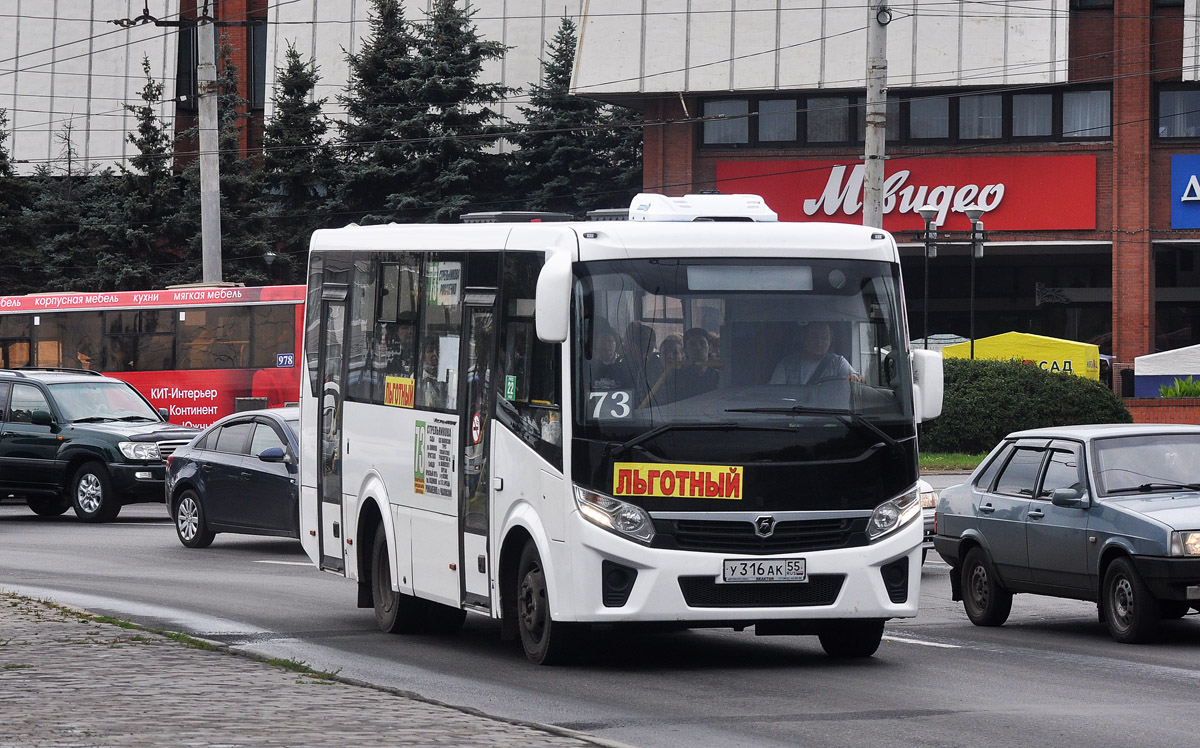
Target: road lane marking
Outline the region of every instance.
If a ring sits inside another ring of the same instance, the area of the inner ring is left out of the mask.
[[[962,645],[956,645],[943,643],[939,643],[901,637],[886,635],[885,638],[889,641],[898,643],[911,644],[939,648],[962,648]]]
[[[313,566],[312,562],[308,561],[290,561],[268,560],[255,560],[254,563],[285,565],[308,566]]]

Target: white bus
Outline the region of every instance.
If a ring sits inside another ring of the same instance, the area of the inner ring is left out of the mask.
[[[879,646],[885,620],[917,615],[923,531],[917,485],[917,423],[941,412],[942,370],[938,354],[908,349],[898,251],[888,232],[851,225],[782,223],[754,196],[704,195],[679,198],[639,194],[624,221],[491,223],[352,227],[317,231],[311,242],[302,390],[301,537],[317,567],[358,581],[358,606],[373,607],[379,626],[390,633],[458,629],[468,611],[500,619],[503,638],[519,638],[530,661],[549,665],[571,656],[577,636],[595,624],[663,624],[686,627],[754,627],[756,634],[815,634],[833,656],[870,656]]]

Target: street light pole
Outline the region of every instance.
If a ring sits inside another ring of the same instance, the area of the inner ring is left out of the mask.
[[[930,337],[928,318],[929,292],[929,272],[930,260],[937,255],[937,225],[935,220],[939,213],[939,208],[927,204],[917,210],[925,222],[925,230],[923,238],[925,249],[923,296],[923,327],[924,349],[928,350]]]
[[[969,305],[970,347],[970,358],[975,359],[975,296],[976,274],[976,260],[983,256],[984,227],[981,217],[986,212],[977,205],[963,210],[971,222],[971,241],[972,249],[970,259],[970,300]]]

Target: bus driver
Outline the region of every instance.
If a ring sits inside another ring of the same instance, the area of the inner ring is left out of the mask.
[[[786,355],[776,367],[769,381],[773,385],[780,384],[799,385],[816,383],[824,379],[847,379],[853,382],[864,382],[863,377],[857,373],[843,356],[829,351],[832,338],[831,328],[827,322],[809,322],[802,328],[800,339],[801,345],[799,351]]]

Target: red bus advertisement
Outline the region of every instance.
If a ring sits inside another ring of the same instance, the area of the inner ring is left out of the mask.
[[[9,368],[32,366],[98,370],[131,383],[157,407],[167,409],[172,423],[203,427],[243,406],[273,407],[299,401],[299,358],[304,312],[305,286],[219,287],[208,286],[146,291],[50,293],[0,297],[0,367]]]

